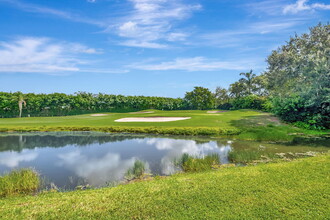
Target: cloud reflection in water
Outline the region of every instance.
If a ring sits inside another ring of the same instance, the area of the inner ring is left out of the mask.
[[[19,166],[20,163],[25,162],[29,162],[34,160],[38,157],[38,153],[34,152],[26,152],[29,150],[24,150],[21,152],[12,152],[14,151],[2,152],[0,155],[0,164],[4,165],[10,168],[14,168]]]
[[[182,140],[161,138],[152,138],[143,140],[146,144],[150,145],[154,145],[157,149],[163,151],[167,151],[166,155],[161,159],[161,165],[162,173],[166,175],[172,174],[178,171],[178,167],[175,167],[173,161],[177,158],[179,158],[182,154],[187,153],[198,157],[202,157],[209,154],[214,153],[218,153],[222,164],[223,163],[228,163],[228,153],[231,151],[231,147],[228,145],[219,147],[218,143],[214,141],[211,141],[207,143],[199,144],[195,142],[197,141],[191,140]]]
[[[83,154],[78,150],[67,153],[63,154],[59,154],[60,161],[58,165],[66,168],[74,172],[78,176],[87,180],[88,183],[94,186],[100,186],[109,181],[118,181],[122,179],[129,168],[134,165],[135,157],[127,160],[122,160],[119,154],[108,153],[101,157],[92,157]]]

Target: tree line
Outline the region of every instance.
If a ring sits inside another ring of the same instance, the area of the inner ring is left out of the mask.
[[[309,33],[294,36],[284,45],[273,51],[267,58],[268,67],[266,71],[257,76],[252,71],[240,73],[241,79],[231,84],[228,89],[219,87],[213,92],[206,88],[196,86],[193,91],[187,92],[184,98],[172,98],[137,96],[110,95],[101,93],[97,94],[81,92],[70,95],[61,93],[45,94],[36,94],[32,93],[24,94],[20,92],[10,93],[0,92],[0,117],[40,116],[58,116],[80,114],[93,112],[132,111],[146,109],[172,110],[195,109],[254,109],[272,112],[285,121],[293,123],[297,126],[306,128],[317,129],[330,128],[330,24],[320,24],[310,29]]]
[[[215,99],[210,99],[212,94],[209,90],[198,87],[191,93],[187,93],[186,97],[195,108],[204,109],[200,107],[201,97],[208,97],[203,100],[210,100],[203,106],[209,108],[215,104],[216,108],[229,109],[238,109],[247,108],[263,110],[273,112],[283,120],[292,123],[297,126],[309,129],[321,129],[330,128],[330,24],[324,25],[320,24],[310,29],[310,32],[300,36],[295,35],[284,45],[275,50],[268,56],[267,61],[268,65],[267,70],[257,77],[252,70],[248,72],[240,74],[242,78],[236,82],[230,85],[228,89],[218,87],[213,95]]]
[[[179,109],[183,109],[183,100],[179,98],[152,97],[142,96],[134,96],[112,95],[104,94],[102,93],[96,94],[84,92],[80,92],[70,95],[62,93],[42,94],[38,94],[30,93],[24,94],[20,92],[8,93],[4,92],[0,92],[0,113],[1,117],[5,117],[52,116],[60,116],[82,114],[86,113],[103,112],[119,111],[123,112],[140,110],[145,109],[174,110]]]

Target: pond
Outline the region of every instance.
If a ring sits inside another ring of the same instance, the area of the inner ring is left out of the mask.
[[[124,179],[127,172],[134,164],[136,160],[144,161],[150,174],[155,175],[170,175],[181,170],[175,166],[174,161],[185,153],[198,157],[202,157],[211,153],[215,153],[219,155],[221,163],[230,163],[228,156],[230,151],[242,151],[247,150],[277,153],[290,152],[309,152],[307,151],[319,152],[328,151],[330,146],[329,139],[305,140],[301,140],[297,139],[293,142],[284,144],[265,143],[214,138],[194,137],[159,136],[145,135],[119,134],[112,134],[92,132],[42,132],[38,133],[10,133],[0,134],[0,175],[15,169],[24,168],[33,168],[40,174],[43,180],[45,187],[55,186],[61,189],[66,190],[74,189],[77,185],[90,185],[94,187],[107,186]]]

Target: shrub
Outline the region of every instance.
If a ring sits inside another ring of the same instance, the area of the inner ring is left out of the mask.
[[[244,97],[232,99],[231,102],[232,108],[230,108],[234,110],[239,109],[253,109],[267,111],[271,107],[267,98],[265,97],[254,95],[250,95]]]
[[[326,105],[314,106],[308,106],[306,100],[300,96],[296,95],[291,95],[290,97],[282,98],[272,98],[273,108],[273,112],[283,120],[289,122],[294,123],[295,126],[307,129],[321,129],[330,128],[330,107]]]

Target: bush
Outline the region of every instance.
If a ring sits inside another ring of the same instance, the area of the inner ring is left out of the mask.
[[[265,97],[254,95],[249,95],[249,96],[238,98],[233,99],[230,103],[231,103],[232,107],[231,109],[235,110],[240,109],[253,109],[267,111],[269,110],[270,106],[268,99]]]
[[[307,102],[303,97],[296,95],[291,95],[290,97],[282,98],[272,98],[273,108],[273,112],[283,120],[289,122],[294,123],[295,126],[306,129],[321,129],[330,128],[330,108],[327,104],[323,103],[322,105],[318,106],[307,106]]]
[[[4,197],[9,196],[24,194],[30,194],[37,191],[38,187],[39,189],[40,181],[39,176],[36,171],[29,169],[23,169],[19,170],[11,171],[10,173],[0,177],[0,197]]]

